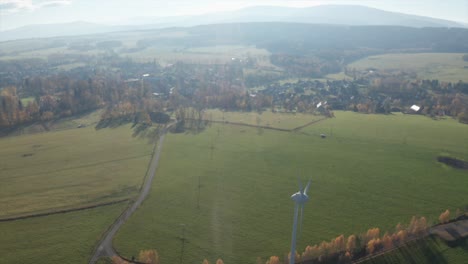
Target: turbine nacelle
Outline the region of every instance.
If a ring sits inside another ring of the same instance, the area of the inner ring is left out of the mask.
[[[303,208],[305,204],[309,199],[307,192],[310,186],[311,180],[310,182],[310,179],[305,188],[302,188],[302,184],[299,180],[299,191],[295,193],[291,196],[292,199],[295,203],[294,220],[293,225],[292,238],[290,260],[289,264],[294,264],[295,259],[296,237],[298,221],[299,220],[299,232],[300,234],[302,228]],[[300,220],[298,218],[299,214],[300,216]]]
[[[291,198],[292,200],[297,203],[302,204],[306,203],[309,199],[309,197],[305,194],[300,191],[295,193],[291,196]]]
[[[307,194],[307,192],[310,186],[311,181],[309,180],[305,188],[302,188],[302,185],[300,181],[299,182],[299,191],[295,193],[291,196],[292,200],[299,204],[303,204],[309,200],[309,198]]]

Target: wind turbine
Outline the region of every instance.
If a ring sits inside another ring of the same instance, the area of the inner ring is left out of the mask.
[[[296,241],[298,218],[299,212],[300,214],[300,226],[299,230],[300,232],[302,227],[303,209],[304,205],[309,199],[307,192],[310,186],[311,181],[309,180],[305,188],[303,190],[301,182],[299,180],[299,191],[295,193],[291,196],[292,199],[295,203],[294,218],[292,234],[291,251],[289,264],[293,264],[295,263]]]

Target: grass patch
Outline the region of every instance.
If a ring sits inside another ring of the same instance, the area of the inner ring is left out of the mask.
[[[328,80],[325,78],[292,78],[288,79],[284,79],[279,81],[279,84],[282,85],[289,83],[293,83],[294,84],[299,82],[300,81],[314,81],[325,82]]]
[[[339,81],[344,80],[352,81],[353,79],[353,78],[347,75],[343,72],[338,73],[325,75],[327,76],[324,78],[331,80],[335,80]]]
[[[74,117],[63,118],[51,123],[49,126],[51,130],[76,129],[74,128],[82,127],[86,127],[93,126],[97,125],[101,118],[103,111],[102,109],[99,110],[79,115],[73,116]]]
[[[63,64],[57,67],[60,70],[67,71],[77,68],[86,66],[86,64],[84,63],[77,62],[79,63],[75,63]]]
[[[22,102],[23,106],[27,106],[30,102],[34,102],[35,100],[35,98],[33,97],[28,97],[26,98],[21,98],[21,104]]]
[[[256,56],[254,55],[264,56],[269,56],[271,53],[264,49],[259,49],[253,46],[231,45],[216,45],[218,46],[199,47],[187,49],[186,51],[191,53],[195,53],[218,54],[231,54],[234,56],[245,56],[249,55]],[[241,59],[243,58],[238,58]]]
[[[237,45],[235,46],[214,46],[191,48],[187,49],[182,47],[172,46],[162,46],[146,48],[132,53],[123,53],[122,56],[131,58],[137,61],[144,62],[150,62],[156,59],[162,63],[162,64],[173,63],[180,61],[185,63],[206,64],[223,64],[231,62],[233,57],[243,59],[247,56],[252,56],[258,59],[262,63],[269,63],[269,52],[263,49],[258,49],[251,46],[245,46]]]
[[[464,54],[460,53],[419,53],[415,54],[390,54],[371,56],[347,65],[349,69],[365,70],[371,68],[375,68],[380,70],[395,71],[400,71],[415,72],[419,79],[436,79],[449,82],[468,81],[468,68],[464,68],[468,63],[462,60]]]
[[[379,227],[383,230],[392,230],[398,222],[407,223],[413,215],[426,216],[430,223],[435,221],[442,210],[466,206],[468,178],[465,173],[440,164],[435,158],[444,151],[460,157],[468,157],[468,127],[451,120],[436,121],[420,116],[390,115],[364,115],[348,112],[336,112],[336,117],[303,129],[303,133],[287,133],[267,130],[258,135],[257,129],[217,124],[199,134],[180,134],[167,136],[156,177],[149,197],[119,232],[113,245],[126,256],[137,255],[140,249],[156,248],[161,256],[161,263],[172,263],[180,261],[182,242],[182,223],[187,241],[184,248],[183,263],[199,263],[204,257],[212,261],[220,257],[227,263],[255,263],[257,257],[265,259],[272,255],[284,256],[289,250],[293,207],[290,197],[297,189],[297,177],[312,178],[311,199],[305,208],[303,230],[298,242],[298,249],[303,250],[306,245],[328,240],[341,234],[361,233],[372,227]],[[320,139],[320,133],[328,133],[328,139]]]
[[[147,140],[143,140],[132,137],[132,131],[129,126],[123,126],[115,129],[104,129],[97,131],[93,127],[89,127],[38,134],[1,138],[0,143],[0,205],[0,217],[2,218],[34,213],[38,213],[94,204],[132,197],[136,195],[143,180],[152,152],[152,144],[148,144]]]
[[[0,223],[0,252],[1,258],[0,263],[35,263],[39,264],[80,263],[87,263],[91,256],[95,245],[109,225],[115,220],[124,209],[127,204],[122,203],[115,205],[102,207],[83,211],[22,220],[17,221]]]

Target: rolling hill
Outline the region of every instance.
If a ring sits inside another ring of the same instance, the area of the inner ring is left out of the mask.
[[[122,25],[104,25],[85,22],[75,22],[59,24],[44,24],[32,25],[1,32],[0,41],[19,39],[38,38],[94,34],[110,32],[151,29],[171,27],[187,27],[201,25],[233,23],[262,22],[280,22],[297,23],[318,24],[374,26],[398,26],[419,28],[430,27],[457,28],[466,27],[464,24],[452,21],[385,11],[368,7],[352,5],[324,5],[315,7],[303,8],[261,6],[245,8],[236,11],[194,16],[187,16],[156,18],[148,17],[130,19]]]

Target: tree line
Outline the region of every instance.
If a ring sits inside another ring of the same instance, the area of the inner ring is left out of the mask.
[[[301,253],[295,252],[295,263],[338,263],[346,264],[364,257],[387,251],[403,245],[409,241],[421,238],[427,235],[428,227],[428,223],[425,217],[414,217],[414,215],[408,225],[397,224],[393,232],[387,232],[383,233],[379,228],[370,228],[367,232],[357,235],[352,234],[347,237],[341,235],[329,241],[322,241],[321,243],[311,246],[306,246],[305,250]],[[283,262],[279,256],[271,256],[265,263],[268,264],[278,264],[289,263],[291,251]],[[448,209],[440,214],[439,219],[439,224],[447,224],[450,220],[450,212]],[[455,216],[457,220],[461,216],[467,214],[458,209]],[[260,259],[257,263],[263,264]]]
[[[379,228],[370,228],[364,233],[357,235],[352,234],[348,236],[340,235],[328,241],[323,241],[320,243],[312,246],[308,245],[302,253],[295,252],[295,263],[328,263],[347,264],[364,257],[391,250],[413,240],[422,238],[428,234],[428,222],[425,217],[417,217],[413,216],[408,225],[397,224],[393,232],[387,232],[383,233]],[[112,259],[112,264],[128,264],[132,262],[151,264],[160,264],[158,252],[155,250],[141,250],[137,259],[132,257],[131,262],[115,255]],[[286,258],[283,259],[277,256],[272,256],[265,261],[258,257],[256,261],[257,264],[289,264],[291,251]],[[450,220],[450,212],[448,209],[440,214],[439,219],[439,224],[447,224]],[[467,214],[457,209],[455,216],[456,219]],[[219,258],[213,263],[220,264],[224,264],[223,260]],[[211,264],[208,260],[204,259],[201,264]]]

